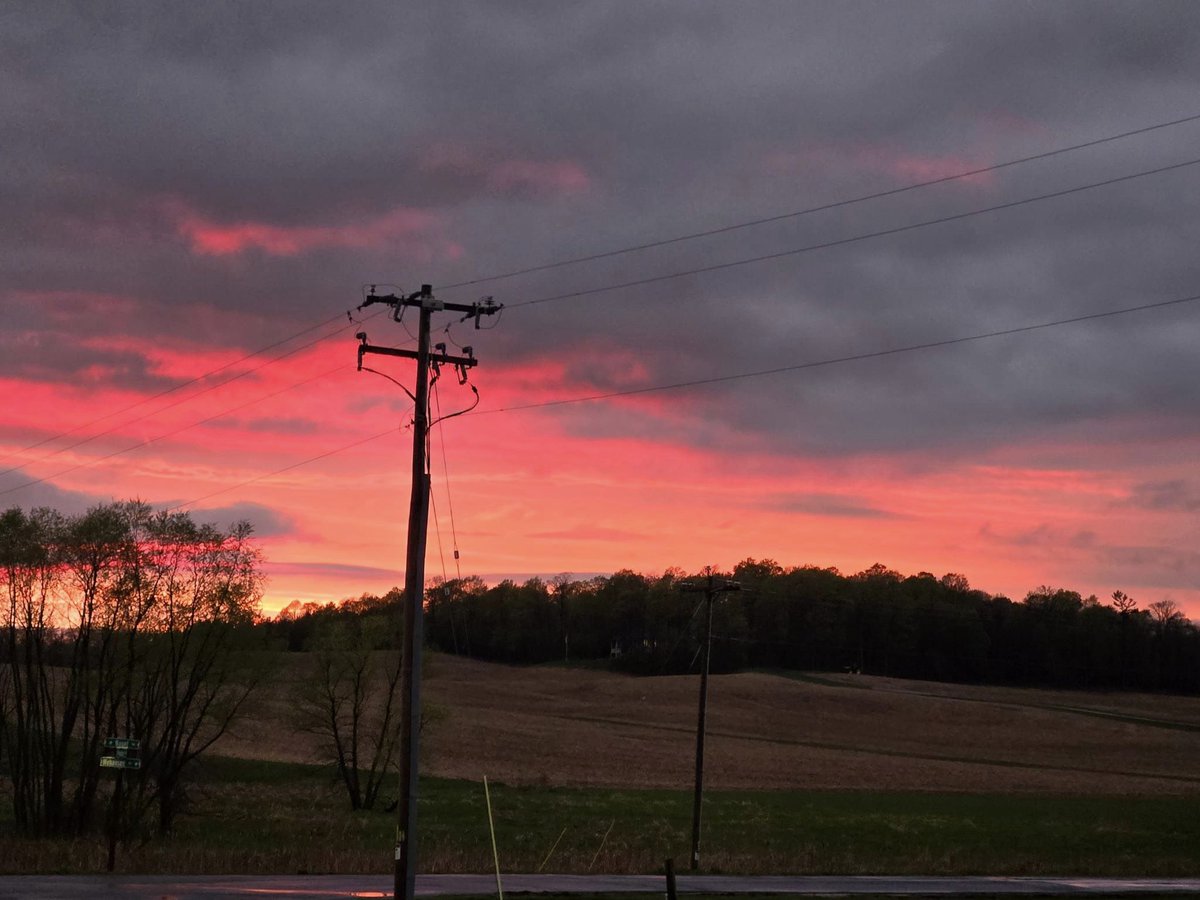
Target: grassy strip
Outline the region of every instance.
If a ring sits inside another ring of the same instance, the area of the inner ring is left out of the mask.
[[[701,862],[705,872],[833,874],[1183,876],[1200,872],[1200,822],[1193,797],[1128,798],[794,791],[790,792],[711,792],[706,795]],[[395,817],[379,811],[352,812],[329,771],[320,767],[212,758],[198,774],[195,814],[183,817],[174,837],[124,849],[118,861],[123,871],[198,873],[360,873],[390,871]],[[686,870],[691,818],[691,792],[495,786],[492,793],[502,868],[506,871],[641,873],[660,871],[667,856]],[[428,778],[422,781],[419,855],[423,872],[489,872],[491,856],[482,786],[473,782]],[[101,840],[27,841],[0,834],[0,872],[101,872],[105,853]]]

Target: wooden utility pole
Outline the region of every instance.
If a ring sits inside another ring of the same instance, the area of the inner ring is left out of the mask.
[[[417,806],[419,775],[419,743],[421,714],[420,691],[423,624],[424,573],[430,489],[426,450],[429,427],[429,368],[452,364],[465,384],[467,369],[477,364],[471,348],[463,348],[465,356],[448,355],[440,344],[436,352],[431,352],[430,336],[433,311],[463,312],[463,321],[473,318],[478,329],[480,316],[495,314],[501,307],[488,298],[485,302],[472,304],[443,303],[435,299],[430,285],[423,285],[421,290],[409,295],[376,296],[373,289],[359,309],[380,302],[393,307],[396,322],[408,307],[418,307],[419,319],[416,351],[368,345],[366,334],[359,332],[358,367],[361,371],[365,354],[377,354],[416,359],[417,367],[415,390],[410,394],[414,401],[412,475],[406,557],[400,685],[401,696],[399,754],[400,787],[397,808],[397,822],[394,861],[394,897],[398,900],[415,900]]]
[[[699,868],[699,856],[703,786],[703,763],[706,726],[707,695],[710,664],[712,635],[713,603],[718,594],[740,590],[740,584],[732,581],[717,582],[712,567],[705,569],[706,580],[704,584],[685,582],[680,585],[683,591],[704,592],[707,609],[703,661],[701,676],[696,741],[695,771],[690,869],[694,871]]]

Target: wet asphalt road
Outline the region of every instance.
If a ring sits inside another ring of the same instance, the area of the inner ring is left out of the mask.
[[[821,876],[679,876],[676,882],[680,893],[734,894],[738,893],[942,895],[946,896],[1038,894],[1042,895],[1165,894],[1200,894],[1200,878],[1151,879],[955,877]],[[308,876],[0,876],[0,897],[69,900],[88,898],[160,898],[174,900],[269,897],[298,899],[391,897],[392,877],[384,875]],[[506,875],[503,880],[505,893],[584,893],[665,892],[665,879],[659,875],[550,875]],[[421,896],[476,895],[495,894],[494,875],[427,875],[418,877],[417,892]]]

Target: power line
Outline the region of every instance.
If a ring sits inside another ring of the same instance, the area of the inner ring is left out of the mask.
[[[947,339],[767,369],[611,392],[480,411],[471,414],[480,415],[543,408],[673,390],[767,376],[954,345],[1046,329],[1061,326],[1194,302],[1200,300],[1200,294],[1191,296],[1011,328]]]
[[[442,290],[480,284],[602,259],[725,233],[897,195],[923,188],[951,182],[1136,136],[1200,120],[1200,114],[1194,114],[1063,147],[892,189],[872,193],[780,214],[582,256],[570,258],[441,286]],[[186,388],[341,319],[340,314],[321,321],[232,361],[193,377],[187,381],[43,439],[0,457],[2,462]],[[578,293],[513,305],[527,305],[584,294]],[[634,285],[630,284],[592,290],[592,293]],[[679,273],[668,277],[681,277],[687,273]],[[362,321],[380,314],[376,312]]]
[[[512,309],[587,296],[738,267],[897,234],[1029,204],[1184,168],[1200,163],[1198,158],[1183,162],[1120,176],[1101,181],[955,214],[777,252],[732,260],[720,263],[618,283],[507,304],[505,308]]]
[[[383,437],[394,434],[400,429],[390,428],[385,431],[371,435],[342,446],[264,474],[246,480],[237,484],[179,503],[167,508],[168,512],[198,503],[211,498],[263,480],[321,460]]]
[[[588,255],[581,256],[441,286],[446,289],[480,284],[712,236],[901,194],[923,188],[976,176],[1022,164],[1052,157],[1199,120],[1199,113],[1047,151],[896,188],[832,202],[803,209]],[[172,387],[66,430],[49,436],[1,457],[0,461],[7,460],[186,388],[341,319],[340,314],[314,324],[286,337]],[[711,268],[674,274],[514,304],[509,306],[531,305],[643,284],[715,270]],[[799,253],[896,232],[890,231],[795,250],[788,253]],[[765,257],[726,264],[713,268],[724,268],[775,257]],[[63,452],[87,442],[82,441],[56,451]],[[215,385],[193,396],[199,396],[222,385]],[[348,329],[349,325],[327,336],[331,337]],[[939,221],[951,221],[952,217],[923,224],[935,224]],[[93,437],[111,433],[112,428]],[[373,318],[379,311],[361,320]],[[5,474],[15,469],[11,468],[0,473]]]
[[[193,428],[210,422],[235,412],[340,371],[346,371],[346,366],[340,365],[275,391],[226,409],[204,418],[144,440],[140,442],[69,467],[47,476],[40,477],[0,491],[0,497],[59,477],[145,447]]]
[[[1,457],[0,461],[8,459],[104,421],[176,392],[229,369],[304,335],[341,319],[340,314],[324,320],[289,336],[252,352],[230,362],[196,376],[187,381],[140,400],[114,411],[53,435]],[[349,325],[325,337],[330,337],[345,330]],[[0,473],[5,474],[12,468]],[[280,359],[289,354],[275,358]],[[199,396],[203,391],[193,396]]]
[[[966,343],[1035,331],[1200,301],[1200,294],[1000,330],[876,351],[761,370],[613,392],[472,412],[471,416],[521,411],[596,401],[767,376]],[[390,428],[282,468],[173,506],[170,510],[193,504],[329,457],[396,433],[396,429]]]
[[[132,425],[153,417],[165,411],[191,401],[260,370],[274,363],[310,348],[353,327],[352,323],[338,329],[243,371],[215,384],[210,385],[192,394],[187,395],[140,416],[130,419],[59,448],[28,463],[38,463],[49,459]],[[180,385],[129,406],[126,410],[139,406],[194,383],[215,373],[229,368],[260,354],[262,349]],[[38,446],[80,429],[76,428],[46,439],[31,447]],[[0,476],[10,473],[23,466],[14,466],[0,471]],[[264,350],[277,346],[293,339],[296,335],[283,341],[277,342]],[[113,413],[101,418],[108,420],[118,413]],[[8,458],[25,451],[17,451],[17,454],[9,454]],[[371,316],[380,315],[379,310]]]
[[[455,563],[457,577],[461,580],[460,551],[457,539],[457,533],[450,484],[446,446],[445,429],[439,429],[439,439],[443,464],[443,480],[447,496],[447,500],[453,544],[453,556]],[[436,408],[437,417],[436,421],[441,423],[446,417],[441,413],[440,394],[435,382],[432,392]],[[439,542],[439,552],[441,552],[441,539],[439,530],[438,538]],[[436,523],[436,504],[434,507]],[[443,557],[443,571],[445,566]]]
[[[1099,182],[1070,188],[938,218],[779,252],[626,282],[510,304],[513,308],[584,296],[729,268],[857,242],[877,237],[891,235],[1045,200],[1192,166],[1200,163],[1198,159],[1116,177]],[[635,394],[758,376],[835,363],[886,355],[1009,334],[1016,331],[1004,331],[981,335],[857,356],[753,373],[746,373],[672,385],[644,388],[587,397],[505,408],[506,410],[527,409]],[[89,442],[119,429],[144,420],[225,385],[345,331],[350,326],[344,326],[334,332],[300,346],[223,381],[141,416],[63,447],[34,461],[40,462]],[[51,476],[34,480],[1,492],[0,496],[78,469],[91,463],[84,463]],[[1082,320],[1073,319],[1015,330],[1031,330]],[[390,380],[396,381],[383,373],[368,369]],[[15,467],[0,472],[0,476],[14,471]],[[112,453],[95,461],[107,459],[118,454]],[[1131,310],[1092,316],[1101,317]],[[496,412],[501,410],[485,410],[481,412]],[[1166,301],[1172,303],[1187,301]]]
[[[918,189],[978,176],[1021,164],[1048,158],[1199,120],[1200,113],[1088,141],[908,185],[766,217],[741,222],[602,252],[555,261],[502,273],[439,286],[440,290],[476,285],[607,258],[722,234],[760,225],[767,224],[901,194]]]

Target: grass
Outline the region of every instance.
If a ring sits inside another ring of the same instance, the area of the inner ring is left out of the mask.
[[[1112,797],[862,791],[717,791],[706,794],[701,862],[703,871],[714,873],[1165,876],[1195,875],[1200,868],[1200,822],[1193,797]],[[213,758],[198,775],[196,814],[183,817],[173,838],[122,849],[117,866],[124,871],[193,873],[381,873],[389,870],[395,817],[382,812],[352,812],[327,770],[306,765]],[[564,872],[649,873],[661,871],[665,858],[675,857],[678,871],[685,870],[690,840],[691,794],[683,791],[497,785],[491,788],[502,869],[511,872]],[[420,803],[422,872],[487,872],[492,865],[482,784],[460,780],[424,778]],[[0,872],[74,873],[103,871],[103,841],[26,841],[0,835]]]
[[[1172,876],[1200,874],[1200,817],[1193,814],[1200,785],[1200,699],[937,684],[862,676],[744,673],[711,680],[702,863],[709,873]],[[428,699],[449,711],[423,742],[419,862],[426,872],[487,872],[492,863],[480,774],[490,775],[502,868],[511,872],[659,873],[667,856],[684,872],[689,854],[696,686],[695,677],[638,678],[564,667],[512,668],[432,654]],[[258,698],[244,721],[195,772],[193,813],[180,818],[174,837],[122,849],[118,868],[143,873],[382,873],[390,870],[395,818],[382,812],[351,812],[332,770],[307,763],[316,757],[311,738],[289,726],[290,680],[302,676],[306,660],[289,658],[284,672]],[[103,840],[25,841],[10,836],[4,784],[0,783],[0,873],[102,872],[106,858]]]

